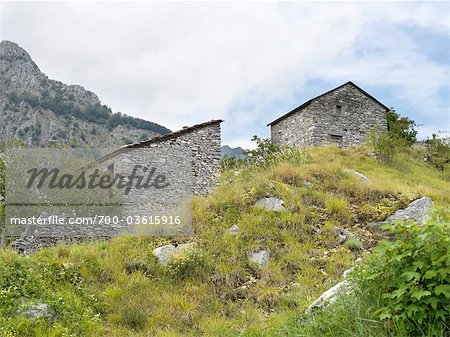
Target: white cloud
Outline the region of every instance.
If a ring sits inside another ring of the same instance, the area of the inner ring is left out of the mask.
[[[448,7],[434,3],[261,3],[174,3],[136,2],[130,3],[73,2],[69,3],[0,3],[0,38],[13,40],[22,45],[49,76],[67,83],[78,83],[98,94],[102,101],[114,109],[157,122],[173,129],[219,117],[227,119],[223,126],[225,143],[242,144],[254,134],[269,135],[265,125],[271,119],[274,100],[284,100],[293,105],[302,103],[294,94],[302,90],[309,80],[316,79],[336,85],[351,79],[362,85],[396,90],[396,107],[406,101],[420,108],[427,106],[433,114],[443,119],[448,112],[439,97],[439,91],[448,87],[448,65],[438,64],[426,58],[413,39],[397,27],[422,27],[441,34],[448,34],[449,22]],[[286,111],[276,111],[276,116]]]

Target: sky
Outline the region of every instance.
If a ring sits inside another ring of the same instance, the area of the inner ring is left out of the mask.
[[[0,2],[0,40],[15,41],[28,52],[43,72],[51,78],[70,84],[78,84],[97,94],[103,103],[118,111],[155,122],[174,130],[213,119],[224,119],[222,126],[222,143],[232,146],[252,147],[251,136],[256,135],[263,138],[271,137],[268,123],[313,97],[351,80],[387,106],[416,121],[421,140],[437,132],[442,136],[450,136],[450,2],[444,2],[150,2]]]

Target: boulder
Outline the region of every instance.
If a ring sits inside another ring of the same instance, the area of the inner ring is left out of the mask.
[[[249,258],[251,262],[255,263],[261,268],[265,267],[269,262],[270,259],[270,255],[268,251],[264,250],[259,250],[261,251],[254,252],[249,255]]]
[[[232,235],[237,235],[239,230],[239,227],[238,226],[234,224],[235,225],[233,225],[228,229],[228,233]]]
[[[50,319],[54,318],[54,313],[52,312],[51,311],[46,303],[38,302],[32,302],[28,303],[24,301],[20,304],[20,305],[17,311],[18,314],[32,319],[37,318],[50,318]]]
[[[343,274],[344,280],[332,287],[326,291],[309,306],[305,311],[308,312],[315,308],[324,308],[326,305],[334,303],[339,296],[343,294],[348,294],[351,290],[349,282],[345,279],[352,270],[353,272],[353,268],[346,270]]]
[[[423,222],[427,220],[427,213],[434,204],[430,198],[426,197],[421,198],[417,199],[410,203],[405,209],[399,210],[382,222],[383,223],[389,223],[395,220],[413,220],[419,222]]]
[[[257,208],[262,209],[269,211],[280,211],[283,209],[283,205],[284,201],[280,199],[273,197],[266,197],[258,200],[255,205]]]
[[[350,173],[354,175],[359,178],[359,180],[365,184],[371,184],[371,181],[366,177],[362,174],[356,171],[349,169],[345,169],[344,171],[348,173]]]
[[[169,258],[176,252],[176,248],[175,246],[170,244],[171,245],[167,245],[159,247],[153,250],[153,255],[155,255],[158,259],[160,264],[165,265],[167,264]]]

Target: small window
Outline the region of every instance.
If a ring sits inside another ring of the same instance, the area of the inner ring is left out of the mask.
[[[342,105],[336,105],[335,110],[337,115],[341,115],[342,113]]]
[[[336,135],[332,135],[331,133],[330,138],[331,140],[337,142],[338,142],[342,141],[343,137],[344,136]]]

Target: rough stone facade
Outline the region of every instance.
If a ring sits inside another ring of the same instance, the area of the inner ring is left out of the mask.
[[[91,169],[99,169],[104,173],[111,169],[110,173],[128,176],[137,165],[141,168],[138,174],[142,174],[142,167],[155,168],[155,177],[160,174],[165,176],[168,187],[160,189],[154,188],[131,188],[128,194],[115,194],[115,190],[109,189],[100,192],[85,206],[83,202],[84,191],[74,192],[75,196],[67,194],[82,206],[46,206],[45,213],[26,205],[23,212],[16,212],[22,217],[57,215],[64,218],[100,215],[112,218],[116,216],[121,219],[151,216],[181,216],[182,222],[171,227],[165,226],[150,226],[139,228],[127,221],[89,224],[47,224],[35,226],[8,226],[4,237],[21,237],[16,243],[18,251],[31,251],[39,245],[52,243],[58,240],[77,239],[82,240],[91,237],[106,238],[129,232],[152,235],[191,235],[191,211],[189,202],[193,195],[201,195],[209,193],[219,181],[220,175],[221,120],[215,120],[189,127],[176,132],[164,135],[142,142],[125,146],[102,157],[87,167]]]
[[[367,140],[369,132],[373,129],[386,130],[387,126],[386,113],[389,109],[384,105],[353,83],[348,82],[343,85],[308,101],[290,112],[269,124],[271,128],[271,137],[273,144],[281,146],[320,146],[328,144],[335,144],[341,147],[345,147],[364,144]]]
[[[172,149],[182,149],[186,156],[185,158],[192,156],[192,169],[193,183],[192,181],[193,194],[208,194],[217,183],[220,177],[221,145],[221,129],[220,124],[224,121],[220,120],[214,120],[185,128],[179,131],[169,134],[153,138],[148,141],[129,145],[124,147],[129,149],[136,148],[148,148],[150,153],[153,149],[162,149],[166,156],[170,158]]]

